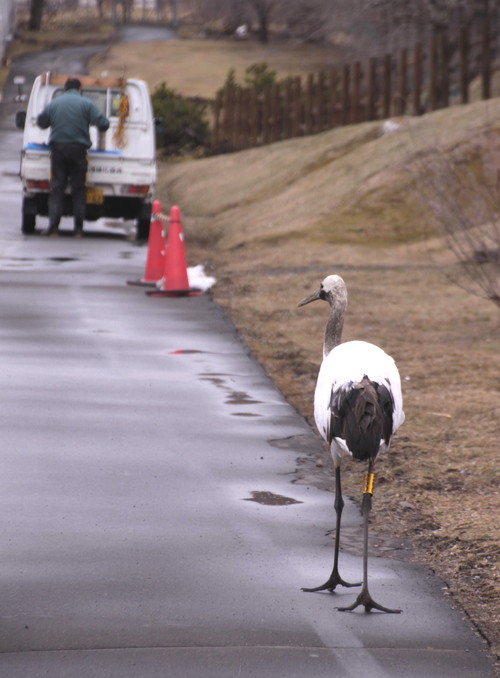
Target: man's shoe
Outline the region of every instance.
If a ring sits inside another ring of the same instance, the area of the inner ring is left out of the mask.
[[[58,234],[58,229],[54,229],[50,228],[43,234],[49,237],[58,237],[59,233]]]
[[[80,230],[74,232],[74,237],[79,239],[83,238],[83,232]]]

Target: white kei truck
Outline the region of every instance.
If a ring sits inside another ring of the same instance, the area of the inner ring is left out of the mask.
[[[110,121],[110,128],[103,134],[94,127],[90,128],[92,145],[88,152],[87,189],[85,220],[93,221],[105,217],[113,219],[136,220],[137,240],[148,240],[151,210],[156,177],[155,123],[147,84],[143,80],[47,73],[37,76],[33,85],[26,112],[20,110],[16,116],[16,126],[24,130],[20,172],[23,191],[22,214],[22,233],[35,234],[36,215],[48,216],[48,200],[50,189],[50,150],[48,146],[49,129],[43,130],[37,126],[36,118],[49,102],[63,93],[66,80],[70,77],[77,77],[82,83],[82,95],[91,99]],[[64,215],[72,216],[72,201],[69,186],[65,198]]]

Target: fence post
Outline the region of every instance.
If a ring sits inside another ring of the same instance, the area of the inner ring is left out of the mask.
[[[377,70],[377,59],[373,57],[369,61],[368,72],[367,95],[366,116],[366,120],[374,120],[377,118],[376,111],[376,92]]]
[[[304,134],[312,134],[313,102],[313,89],[314,85],[313,76],[310,72],[307,77],[306,90],[305,110],[304,123]]]
[[[413,115],[421,115],[421,98],[422,76],[422,46],[420,42],[415,46],[414,53],[413,76]]]
[[[326,96],[325,87],[325,73],[321,70],[318,77],[317,88],[317,126],[316,128],[318,132],[320,132],[326,129],[325,116],[325,100]]]
[[[352,89],[351,110],[350,123],[356,123],[360,121],[360,112],[361,114],[360,105],[360,93],[361,71],[361,66],[359,61],[354,62],[353,77],[353,85]]]
[[[223,93],[219,92],[216,97],[214,102],[214,106],[213,125],[211,139],[211,150],[213,154],[218,150],[220,141],[220,121],[222,105],[222,94]]]
[[[337,123],[336,114],[336,108],[338,97],[337,87],[338,85],[338,74],[336,69],[332,69],[329,74],[329,78],[328,91],[329,95],[328,104],[328,123],[331,128],[335,127]]]
[[[407,80],[407,49],[402,49],[399,56],[398,73],[398,90],[395,104],[396,114],[399,115],[403,115],[406,111]]]
[[[271,137],[272,141],[281,140],[280,108],[280,87],[278,83],[273,83],[271,91]]]
[[[250,89],[249,112],[249,143],[253,146],[257,145],[258,139],[258,110],[257,91],[255,87]]]
[[[469,62],[469,33],[467,27],[462,27],[460,34],[460,42],[459,46],[460,56],[460,91],[461,103],[465,104],[469,102],[469,74],[468,70]]]
[[[266,87],[262,93],[262,138],[261,143],[265,145],[270,142],[270,127],[269,123],[270,113],[270,88]]]
[[[252,146],[252,122],[250,114],[251,106],[251,88],[245,88],[242,93],[241,109],[242,135],[242,145],[244,148],[248,148]]]
[[[434,112],[437,108],[437,55],[436,36],[432,35],[430,42],[429,65],[429,110]]]
[[[240,150],[242,146],[242,100],[242,90],[238,87],[235,92],[234,109],[234,115],[233,138],[232,145],[234,150]]]
[[[383,118],[389,118],[391,114],[391,86],[392,64],[391,54],[387,54],[384,56],[383,79]]]
[[[491,95],[491,64],[490,41],[490,31],[488,19],[484,19],[482,24],[481,43],[481,59],[482,99],[489,99]]]
[[[289,93],[288,100],[289,104],[287,116],[288,131],[288,136],[297,137],[301,135],[302,109],[302,83],[300,77],[296,77],[293,82],[289,81],[287,83],[287,88]]]
[[[449,54],[449,44],[447,32],[443,32],[440,37],[441,68],[440,89],[441,94],[440,101],[440,107],[448,107],[450,102],[450,96],[449,85],[450,81],[449,74],[450,63]]]
[[[287,139],[294,135],[293,132],[293,119],[295,114],[292,87],[292,82],[289,77],[284,84],[283,100],[282,104],[283,108],[282,123],[282,138]]]
[[[343,69],[342,90],[341,122],[341,125],[345,125],[348,124],[349,116],[349,104],[350,76],[350,68],[348,64],[346,64]]]
[[[226,87],[225,90],[223,106],[223,122],[222,126],[223,138],[223,142],[227,150],[231,151],[233,148],[232,144],[233,140],[234,116],[234,88],[230,87]]]

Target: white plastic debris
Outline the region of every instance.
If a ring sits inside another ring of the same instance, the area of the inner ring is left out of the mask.
[[[209,290],[216,282],[216,278],[206,275],[203,265],[196,265],[198,266],[189,267],[187,268],[188,278],[190,287],[202,289],[204,291]]]
[[[402,128],[401,124],[395,121],[388,119],[389,120],[385,120],[382,126],[382,130],[384,134],[389,134],[394,132]]]

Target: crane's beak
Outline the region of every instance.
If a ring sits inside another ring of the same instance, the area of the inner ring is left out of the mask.
[[[310,303],[316,300],[320,300],[321,298],[320,294],[321,292],[321,288],[302,300],[298,305],[298,307],[300,307]]]

